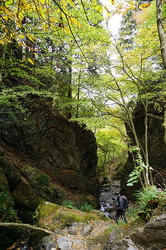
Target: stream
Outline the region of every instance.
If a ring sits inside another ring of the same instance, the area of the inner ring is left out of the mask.
[[[100,193],[99,202],[100,207],[99,210],[103,212],[107,218],[114,219],[115,215],[115,209],[117,201],[117,197],[120,191],[120,181],[118,180],[111,180],[106,183],[102,185]]]

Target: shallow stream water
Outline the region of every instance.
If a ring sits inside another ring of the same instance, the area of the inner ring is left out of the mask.
[[[117,197],[120,191],[120,181],[118,180],[111,180],[106,183],[102,185],[100,192],[99,203],[100,207],[99,210],[103,212],[106,216],[107,217],[111,219],[114,219],[115,215],[115,209],[117,201]]]

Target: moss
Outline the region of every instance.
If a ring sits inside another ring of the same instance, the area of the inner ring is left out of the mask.
[[[91,214],[87,214],[84,216],[84,220],[83,221],[87,222],[91,220],[98,220],[99,218]]]
[[[2,172],[1,170],[0,172],[0,191],[4,191],[8,190],[9,191],[8,183],[7,180],[5,176]]]
[[[110,219],[106,217],[104,213],[98,210],[93,209],[91,212],[91,214],[95,216],[100,220],[109,221]]]
[[[59,209],[60,207],[59,205],[48,202],[42,202],[38,207],[36,210],[36,216],[38,221],[43,219],[49,217]]]
[[[16,187],[12,193],[13,198],[17,205],[23,207],[27,209],[30,209],[31,211],[36,209],[41,202],[41,199],[36,195],[34,191],[31,187],[29,183],[24,179],[22,177],[22,180],[18,186]]]
[[[56,204],[53,204],[49,202],[42,202],[44,203],[40,204],[36,211],[37,224],[38,222],[39,226],[41,226],[50,230],[53,231],[58,228],[63,228],[66,226],[72,225],[75,222],[88,222],[94,220],[99,220],[99,216],[98,216],[93,213],[88,213],[77,210],[71,209],[65,208],[67,207],[60,206]]]
[[[57,227],[62,228],[64,228],[66,226],[70,226],[75,222],[80,222],[82,221],[79,215],[73,214],[69,212],[57,212],[54,216],[52,220],[54,221],[52,222],[56,222]]]
[[[106,229],[108,230],[105,230],[104,232],[97,236],[92,238],[92,237],[87,240],[89,246],[92,247],[94,246],[94,248],[97,248],[93,245],[97,245],[99,244],[101,245],[101,249],[104,249],[104,246],[107,241],[108,241],[110,233],[110,230]]]
[[[16,185],[20,184],[19,183],[21,178],[20,169],[12,163],[9,161],[4,157],[0,157],[0,167],[2,167],[3,171],[3,172],[5,175],[8,181],[8,183],[11,191]]]

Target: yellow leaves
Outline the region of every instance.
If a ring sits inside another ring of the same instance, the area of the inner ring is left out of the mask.
[[[78,20],[79,19],[74,18],[70,18],[70,21],[78,27],[81,28],[82,26]]]
[[[151,3],[147,3],[140,5],[139,8],[143,10],[151,5]]]
[[[45,0],[40,0],[41,4],[45,5],[43,4],[45,4]]]
[[[132,5],[126,9],[123,13],[124,16],[129,10],[135,10],[137,8],[133,5]]]
[[[12,18],[13,16],[13,11],[6,7],[0,6],[0,11],[1,9],[0,13],[2,11],[3,14],[7,14],[8,16],[8,17]]]
[[[73,1],[71,0],[66,1],[73,7],[75,7],[75,5]]]
[[[29,33],[26,34],[29,39],[33,42],[35,42],[37,39]]]
[[[102,13],[103,9],[102,6],[97,6],[96,8],[95,6],[95,11]]]
[[[13,0],[6,0],[5,3],[5,5],[6,7],[12,4],[13,2]]]
[[[6,249],[6,250],[10,250],[14,249],[17,243],[15,242],[13,245]]]
[[[110,2],[113,6],[115,4],[115,0],[110,0]]]
[[[34,63],[32,59],[30,58],[28,58],[28,60],[33,66],[34,64]]]
[[[71,33],[69,28],[65,26],[63,27],[66,33],[69,34]]]
[[[48,24],[44,22],[42,25],[43,30],[48,31],[49,29],[49,25]]]

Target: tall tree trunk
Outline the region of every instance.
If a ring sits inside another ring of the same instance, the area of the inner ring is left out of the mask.
[[[77,100],[79,103],[80,97],[80,87],[81,73],[81,69],[80,69],[78,77],[78,82],[77,95]],[[76,118],[78,118],[79,114],[79,104],[77,104],[76,113]]]
[[[164,66],[165,70],[166,68],[166,44],[164,32],[163,28],[162,19],[162,0],[156,0],[156,7],[157,23],[158,33],[160,41],[161,54]]]
[[[69,69],[67,80],[67,94],[68,100],[72,100],[72,63],[70,60],[68,63],[68,71]],[[67,117],[69,120],[72,116],[72,112],[71,111],[72,107],[71,104],[70,104],[67,109]]]
[[[0,45],[0,55],[2,62],[1,60],[0,71],[0,85],[2,81],[2,79],[3,65],[5,57],[5,54],[4,45]]]

